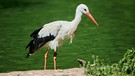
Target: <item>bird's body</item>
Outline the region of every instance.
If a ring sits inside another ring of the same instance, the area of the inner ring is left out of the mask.
[[[84,13],[92,19],[92,22],[93,20],[95,24],[98,25],[94,19],[89,13],[89,11],[86,5],[82,4],[81,4],[77,7],[75,17],[72,21],[57,21],[51,22],[47,24],[46,23],[43,27],[36,30],[29,36],[34,38],[29,42],[29,43],[26,48],[30,47],[29,48],[29,52],[27,56],[28,57],[32,54],[38,50],[43,47],[47,48],[47,51],[45,55],[45,62],[44,69],[46,69],[46,59],[48,54],[48,50],[51,49],[55,50],[54,51],[54,57],[56,57],[57,53],[56,54],[57,50],[57,49],[61,44],[62,46],[62,44],[66,39],[70,39],[70,42],[71,44],[74,37],[75,33],[77,29],[78,24],[80,23],[82,14]],[[56,58],[54,58],[54,69],[56,69],[56,61],[55,63]]]
[[[77,30],[77,25],[74,24],[74,27],[72,22],[64,21],[56,21],[54,22],[53,22],[46,24],[41,28],[40,29],[37,34],[35,38],[32,40],[34,40],[36,44],[34,45],[36,46],[34,51],[33,53],[39,49],[43,47],[50,49],[50,48],[54,50],[55,52],[56,50],[56,48],[62,44],[66,39],[70,39],[70,43],[72,43],[72,40],[75,34],[76,28]],[[47,36],[48,40],[46,40],[45,39]],[[47,42],[43,42],[44,40]],[[30,54],[29,52],[28,56]]]

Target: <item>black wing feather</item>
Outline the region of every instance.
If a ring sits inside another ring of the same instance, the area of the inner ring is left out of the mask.
[[[47,29],[47,27],[46,28],[45,27],[40,28],[36,30],[30,35],[30,37],[33,37],[33,39],[28,43],[28,45],[26,46],[26,49],[29,48],[29,53],[27,54],[26,58],[28,58],[30,56],[30,54],[32,54],[41,48],[40,48],[43,47],[43,45],[45,45],[47,42],[49,42],[49,41],[54,40],[57,35],[53,35],[53,34],[51,34],[53,31],[50,32],[49,35],[46,35],[45,37],[41,37],[38,34],[40,32],[40,30],[44,29],[44,30]],[[57,30],[57,34],[58,34],[59,31],[62,25],[57,25],[58,27],[54,31]],[[54,23],[52,23],[52,26]],[[51,25],[50,25],[51,26]],[[56,25],[55,25],[56,26]],[[44,28],[45,28],[45,29]]]
[[[36,30],[32,33],[31,33],[30,37],[36,38],[37,37],[39,32],[43,27],[40,28]]]
[[[56,37],[50,34],[48,35],[50,36],[41,37],[43,38],[38,38],[38,33],[41,29],[39,31],[39,29],[35,31],[29,36],[33,37],[33,38],[26,47],[26,50],[29,46],[29,53],[28,53],[26,58],[27,58],[31,55],[29,54],[33,54],[35,52],[45,44],[49,41],[53,40],[55,38]]]

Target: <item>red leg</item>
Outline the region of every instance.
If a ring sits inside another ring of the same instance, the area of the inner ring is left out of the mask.
[[[44,56],[44,70],[46,70],[46,65],[48,54],[48,50],[47,50]]]
[[[57,54],[58,53],[54,52],[54,58],[53,56],[54,64],[54,70],[56,70],[56,58]]]

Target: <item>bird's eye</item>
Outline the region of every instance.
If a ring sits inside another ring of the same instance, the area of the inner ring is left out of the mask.
[[[86,11],[86,9],[83,10]]]

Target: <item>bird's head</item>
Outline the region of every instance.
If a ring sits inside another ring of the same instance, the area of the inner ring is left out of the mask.
[[[85,4],[81,4],[77,6],[77,10],[82,13],[86,14],[98,27],[98,24],[91,14],[90,13],[88,8]]]

